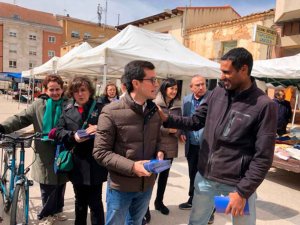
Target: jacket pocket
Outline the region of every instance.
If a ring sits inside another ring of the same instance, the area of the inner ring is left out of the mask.
[[[243,113],[235,110],[231,110],[229,114],[228,118],[223,130],[222,135],[224,137],[232,137],[241,136],[249,126],[251,120],[251,116],[248,114]]]
[[[243,161],[243,156],[240,154],[238,149],[226,149],[224,148],[220,150],[215,152],[214,153],[210,159],[210,168],[209,172],[210,176],[214,177],[231,182],[235,182],[239,180],[240,180],[242,171],[243,171],[242,167]]]
[[[243,155],[241,159],[241,165],[240,174],[240,178],[243,178],[244,177],[246,172],[249,168],[249,165],[252,159],[252,156],[247,155]]]

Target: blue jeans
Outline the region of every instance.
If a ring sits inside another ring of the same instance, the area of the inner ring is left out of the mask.
[[[142,220],[147,210],[150,200],[153,188],[149,188],[146,192],[123,192],[116,190],[110,188],[108,183],[106,198],[107,204],[106,225],[142,225]]]
[[[199,172],[197,172],[194,185],[195,187],[194,192],[194,196],[192,205],[192,209],[189,221],[189,225],[207,225],[207,224],[212,213],[214,208],[214,196],[222,195],[227,196],[231,192],[235,192],[235,186],[232,186],[213,181],[205,179]],[[256,198],[256,192],[249,197],[248,201],[249,207],[249,211],[250,215],[232,217],[232,221],[233,225],[256,225],[256,208],[255,204]]]

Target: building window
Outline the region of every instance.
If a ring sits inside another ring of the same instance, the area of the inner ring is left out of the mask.
[[[9,53],[17,53],[17,45],[15,44],[10,44],[9,47]]]
[[[80,36],[79,32],[75,31],[72,31],[71,36],[71,37],[76,38],[80,38]]]
[[[36,40],[36,35],[31,35],[33,34],[29,35],[29,40]]]
[[[13,19],[20,20],[21,18],[19,15],[15,14],[12,16]]]
[[[17,37],[17,33],[14,31],[10,31],[9,34],[10,37]]]
[[[9,68],[17,68],[17,61],[15,60],[9,60]]]
[[[283,28],[282,36],[286,36],[299,35],[300,33],[300,22],[298,21],[294,21],[292,22],[288,22],[284,23]]]
[[[84,35],[84,39],[87,39],[91,38],[91,34],[87,32],[85,32]]]
[[[237,47],[237,41],[230,41],[226,42],[222,42],[222,55],[226,54],[226,53],[232,49]]]
[[[48,42],[51,43],[55,43],[56,41],[56,37],[54,36],[49,36],[48,38]]]
[[[38,55],[36,54],[38,53],[34,50],[29,50],[29,55],[34,56]]]
[[[30,69],[34,68],[35,64],[35,62],[31,61],[29,63],[29,69]]]
[[[51,50],[49,50],[48,53],[48,57],[51,58],[55,56],[55,51]]]
[[[32,56],[36,56],[37,54],[37,48],[32,46],[29,48],[29,55]]]

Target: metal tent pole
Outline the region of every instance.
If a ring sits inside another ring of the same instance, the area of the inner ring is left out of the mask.
[[[296,113],[297,106],[299,98],[299,91],[297,88],[296,95],[296,99],[293,113],[292,122],[292,128],[294,128],[294,125]]]

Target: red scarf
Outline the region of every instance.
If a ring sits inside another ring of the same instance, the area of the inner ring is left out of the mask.
[[[84,110],[84,108],[80,106],[78,106],[78,111],[82,116],[82,114]]]

